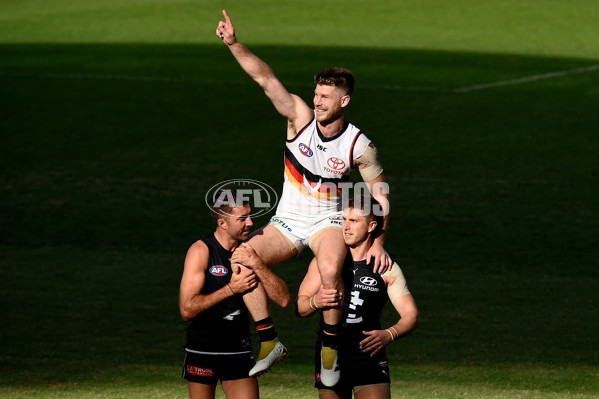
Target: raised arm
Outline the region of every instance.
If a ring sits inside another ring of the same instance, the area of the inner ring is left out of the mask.
[[[205,282],[205,272],[208,265],[209,255],[209,249],[202,241],[198,241],[191,246],[186,256],[183,274],[180,286],[180,300],[179,305],[182,318],[186,321],[191,319],[228,298],[236,294],[242,294],[255,288],[257,284],[256,276],[253,271],[247,269],[243,271],[238,267],[233,267],[233,275],[229,284],[214,292],[207,295],[200,294]]]
[[[287,90],[278,79],[268,65],[237,40],[233,23],[224,9],[223,14],[225,21],[219,21],[216,31],[217,36],[228,46],[233,56],[242,68],[264,91],[279,113],[288,120],[290,133],[288,135],[292,136],[300,129],[310,122],[313,116],[313,112],[307,104],[299,97],[288,92]]]

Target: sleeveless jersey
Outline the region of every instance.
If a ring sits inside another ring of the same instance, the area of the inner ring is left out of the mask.
[[[315,117],[311,122],[306,126],[291,140],[287,140],[284,159],[285,164],[284,183],[281,197],[277,210],[277,215],[306,216],[328,215],[341,210],[342,202],[340,183],[348,182],[353,169],[354,159],[362,155],[365,148],[358,154],[354,154],[354,150],[357,140],[371,142],[353,125],[346,122],[341,132],[332,137],[327,138],[320,132]]]
[[[201,313],[191,320],[187,332],[187,342],[186,346],[188,350],[212,353],[237,353],[251,351],[251,344],[249,326],[249,316],[241,295],[234,295],[213,307]],[[209,252],[209,259],[207,268],[205,272],[205,280],[204,285],[200,293],[206,295],[216,291],[230,282],[232,270],[230,260],[232,253],[223,248],[212,233],[200,239],[207,245]]]
[[[345,301],[344,299],[341,319],[342,339],[340,344],[348,357],[364,357],[359,348],[359,342],[365,338],[362,331],[381,330],[380,321],[381,313],[388,299],[388,295],[385,282],[381,275],[373,272],[373,262],[367,265],[365,260],[359,261],[351,261],[351,256],[348,252],[350,266],[344,266]],[[385,357],[384,350],[379,353],[380,357]]]

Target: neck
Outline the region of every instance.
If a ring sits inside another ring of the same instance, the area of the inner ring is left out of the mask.
[[[224,249],[228,251],[232,251],[239,245],[239,241],[233,238],[227,234],[222,229],[218,228],[217,228],[214,234],[215,237],[220,244]]]
[[[358,261],[365,260],[368,251],[372,245],[372,239],[369,234],[368,237],[363,241],[354,245],[355,246],[350,246],[350,252],[354,261]]]
[[[327,138],[332,137],[338,134],[343,128],[345,121],[343,117],[340,118],[325,124],[318,122],[319,129],[322,134]]]

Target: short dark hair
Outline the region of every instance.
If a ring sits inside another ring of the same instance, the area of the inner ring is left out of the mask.
[[[349,70],[345,68],[339,67],[332,67],[323,70],[317,74],[314,78],[314,82],[319,85],[325,85],[338,87],[344,90],[346,94],[351,96],[353,92],[354,88],[355,81],[353,73]]]
[[[384,220],[382,215],[379,210],[382,209],[378,201],[370,196],[366,196],[362,194],[350,196],[343,209],[358,209],[364,212],[368,222],[375,221],[377,224],[374,230],[371,235],[375,238],[381,234],[383,230],[383,224]]]
[[[231,188],[232,189],[222,188],[215,193],[210,204],[210,213],[216,224],[219,219],[228,219],[232,214],[232,209],[240,207],[250,204],[247,198],[239,195],[238,190]]]

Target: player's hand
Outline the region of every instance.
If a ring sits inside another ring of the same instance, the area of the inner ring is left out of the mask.
[[[370,331],[363,331],[363,334],[367,336],[365,339],[360,342],[360,350],[364,353],[371,352],[370,356],[373,356],[382,350],[383,347],[387,345],[391,342],[391,338],[389,334],[386,330],[374,330]]]
[[[216,35],[223,40],[224,44],[231,45],[236,43],[235,29],[233,24],[231,20],[225,10],[222,10],[225,21],[219,21],[216,31]]]
[[[232,263],[232,269],[233,271],[229,285],[234,294],[244,294],[256,288],[258,284],[258,280],[253,270],[246,268],[241,265]]]
[[[368,251],[366,257],[367,265],[374,256],[374,265],[373,272],[376,273],[383,274],[392,267],[392,261],[389,255],[379,242],[376,239]]]
[[[319,308],[333,308],[339,306],[342,302],[342,293],[337,290],[333,289],[325,289],[321,288],[318,293],[314,297],[314,304]]]
[[[264,264],[250,245],[246,243],[242,243],[240,246],[235,249],[231,258],[231,263],[238,263],[243,265],[251,269],[257,267],[263,266]]]

